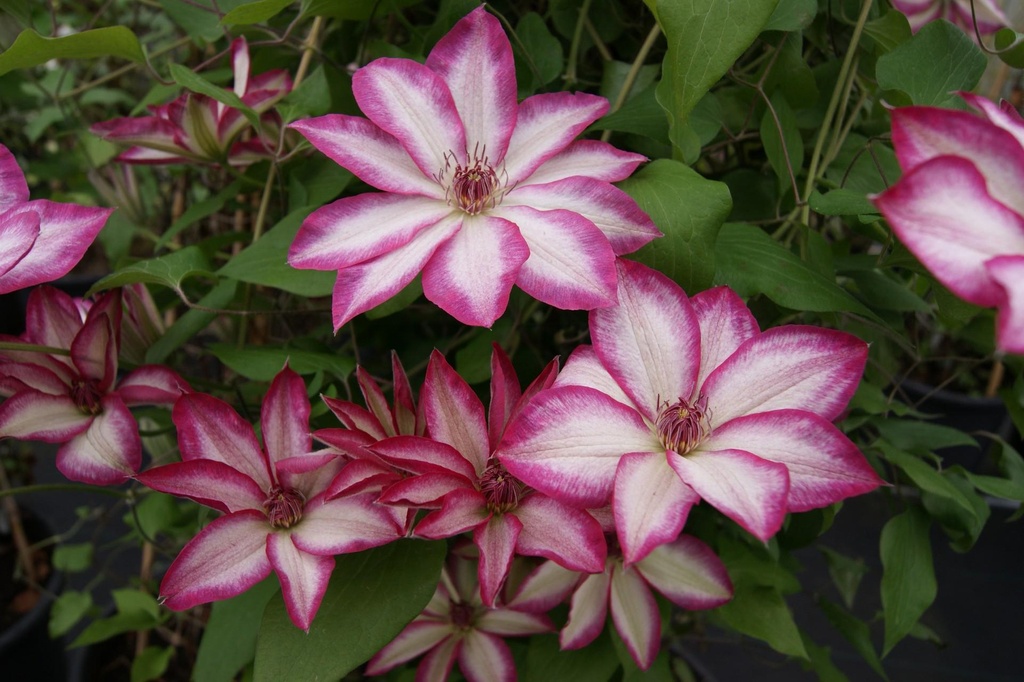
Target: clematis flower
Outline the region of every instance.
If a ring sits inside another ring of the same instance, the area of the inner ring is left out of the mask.
[[[396,638],[377,653],[366,666],[367,675],[381,675],[401,664],[425,654],[417,669],[416,681],[425,682],[442,682],[448,679],[456,660],[462,673],[469,682],[511,682],[517,679],[513,656],[502,638],[512,636],[524,636],[552,632],[555,626],[545,616],[499,605],[487,606],[482,603],[475,583],[472,563],[454,554],[443,571],[442,580],[427,607]]]
[[[893,146],[904,174],[896,184],[873,200],[899,238],[943,285],[971,304],[998,308],[996,335],[999,349],[1024,355],[1024,194],[1024,121],[1009,103],[999,106],[980,96],[961,92],[964,99],[982,114],[920,106],[895,109],[892,113]]]
[[[149,404],[170,406],[188,385],[170,368],[153,365],[141,366],[117,380],[122,308],[120,289],[105,294],[86,309],[64,293],[49,287],[39,287],[31,293],[27,307],[26,332],[19,338],[0,336],[0,340],[68,350],[68,355],[38,351],[0,351],[0,394],[9,396],[0,406],[0,436],[62,444],[57,453],[57,468],[70,480],[100,485],[120,484],[137,471],[141,463],[141,442],[136,422],[128,407]]]
[[[292,123],[321,152],[382,192],[346,197],[313,212],[303,223],[288,255],[293,267],[339,272],[332,303],[335,329],[362,312],[392,297],[421,272],[426,297],[464,324],[490,326],[505,310],[514,283],[536,299],[563,309],[589,309],[615,303],[615,255],[634,251],[661,234],[631,198],[610,184],[628,176],[644,158],[597,141],[572,141],[579,133],[608,110],[607,100],[588,94],[553,93],[535,95],[518,104],[512,49],[498,21],[480,7],[458,22],[434,47],[424,65],[407,59],[377,59],[353,75],[353,94],[367,119],[335,114]]]
[[[100,208],[53,202],[45,199],[30,200],[26,180],[13,155],[6,146],[0,145],[0,294],[8,293],[16,290],[57,279],[68,273],[80,260],[106,222],[113,209]]]
[[[867,356],[867,345],[851,335],[832,330],[793,325],[762,331],[735,292],[720,286],[689,299],[670,279],[641,265],[619,261],[619,305],[590,312],[592,344],[575,350],[553,388],[538,395],[509,426],[496,454],[511,474],[546,494],[583,507],[596,508],[612,502],[617,534],[627,564],[635,563],[679,535],[691,506],[702,498],[763,542],[779,530],[787,512],[814,509],[875,488],[881,481],[852,442],[833,425],[857,387]]]
[[[251,125],[240,111],[202,94],[186,92],[168,104],[149,106],[151,116],[119,118],[94,124],[90,130],[110,142],[133,145],[115,159],[124,163],[157,164],[199,162],[224,163],[240,166],[249,164],[271,155],[276,135],[272,132],[279,126],[279,120],[269,110],[292,89],[292,80],[284,70],[275,70],[251,77],[248,45],[244,37],[238,37],[231,44],[232,63],[234,74],[233,92],[246,105],[259,115],[264,128],[262,137],[257,131],[252,139],[238,140],[239,135]]]
[[[515,554],[548,557],[573,570],[592,572],[603,570],[606,550],[600,524],[587,513],[529,488],[511,476],[491,454],[508,422],[542,388],[555,378],[554,362],[522,395],[509,359],[496,347],[492,357],[491,409],[488,419],[477,395],[436,350],[431,357],[421,398],[431,439],[403,436],[382,440],[369,449],[407,476],[381,490],[380,503],[434,509],[417,524],[414,534],[429,539],[447,538],[472,530],[474,544],[480,549],[479,580],[483,603],[492,606],[506,578]]]
[[[371,495],[356,495],[327,500],[324,491],[344,462],[336,454],[311,451],[312,442],[308,430],[310,406],[302,379],[286,367],[274,379],[260,409],[264,448],[257,442],[252,426],[223,401],[204,394],[184,394],[175,404],[172,416],[178,431],[182,462],[156,467],[138,474],[137,479],[152,489],[189,498],[225,513],[190,541],[167,570],[159,591],[168,607],[177,610],[238,595],[275,571],[280,579],[283,597],[292,623],[308,631],[326,589],[335,564],[334,555],[377,547],[400,537],[402,528],[392,510],[374,503]]]
[[[975,21],[972,17],[972,0],[891,0],[894,8],[906,15],[914,32],[920,29],[924,24],[941,19],[945,19],[958,26],[971,37],[975,37]],[[977,21],[978,34],[985,35],[993,33],[1010,24],[1009,19],[1004,15],[999,0],[973,0],[974,10]]]
[[[661,594],[679,607],[689,610],[703,610],[721,606],[732,598],[732,584],[721,561],[708,546],[696,538],[684,534],[674,541],[657,547],[648,555],[634,564],[626,565],[620,551],[610,549],[604,572],[587,575],[568,570],[551,561],[543,563],[528,576],[508,605],[525,611],[542,612],[551,609],[571,594],[571,608],[568,621],[560,633],[561,650],[571,650],[587,646],[603,631],[609,610],[616,629],[636,664],[644,671],[651,666],[660,648],[661,618],[652,590]],[[608,545],[615,548],[614,537]]]

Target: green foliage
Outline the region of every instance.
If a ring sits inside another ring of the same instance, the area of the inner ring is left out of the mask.
[[[25,69],[43,64],[52,59],[92,59],[109,56],[136,62],[144,61],[144,55],[138,39],[128,28],[117,26],[89,30],[61,37],[50,38],[42,36],[34,30],[27,29],[20,33],[14,43],[6,50],[0,53],[0,76],[16,69]]]
[[[929,533],[930,522],[926,513],[919,507],[913,506],[887,522],[881,534],[880,549],[882,565],[884,570],[881,585],[881,595],[884,614],[885,634],[883,652],[883,657],[913,629],[918,620],[933,602],[937,593]]]
[[[268,602],[280,590],[277,579],[271,576],[236,597],[214,603],[199,648],[193,673],[194,682],[230,682],[243,667],[254,660],[257,638],[263,613]]]
[[[915,36],[879,59],[876,68],[879,86],[887,90],[900,90],[910,99],[906,104],[945,106],[955,105],[959,100],[955,91],[974,89],[984,70],[987,62],[979,47],[960,30],[947,22],[929,22]]]

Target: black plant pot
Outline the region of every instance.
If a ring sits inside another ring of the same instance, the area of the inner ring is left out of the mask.
[[[62,584],[62,576],[55,570],[51,570],[43,591],[34,607],[0,632],[0,678],[14,682],[55,682],[65,679],[66,671],[62,640],[51,639],[48,632],[48,624],[53,595],[58,593]],[[53,532],[46,523],[23,509],[23,525],[30,541],[35,542],[52,536]],[[11,573],[0,575],[0,580],[9,580]]]

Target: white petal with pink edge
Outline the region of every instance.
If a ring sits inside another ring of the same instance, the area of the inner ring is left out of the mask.
[[[5,146],[0,143],[0,213],[15,205],[29,201],[29,190],[24,176],[12,152]]]
[[[779,410],[736,418],[718,428],[701,446],[701,450],[745,450],[763,459],[784,464],[789,472],[790,484],[786,510],[797,512],[822,507],[852,496],[869,492],[883,483],[856,446],[831,423],[812,413],[801,410]]]
[[[462,640],[462,645],[458,655],[460,670],[469,682],[513,682],[517,679],[515,664],[510,650],[501,638],[476,629],[469,631]]]
[[[462,645],[463,640],[453,635],[445,639],[427,653],[418,665],[416,673],[416,680],[431,681],[429,682],[448,680],[457,657]]]
[[[478,577],[480,586],[480,595],[484,605],[493,606],[508,574],[518,541],[523,528],[522,523],[513,514],[493,514],[487,523],[481,525],[474,529],[473,542],[479,549]]]
[[[402,194],[416,194],[444,201],[445,192],[438,182],[421,171],[412,160],[408,153],[395,138],[364,118],[337,114],[329,114],[324,116],[293,122],[289,127],[298,130],[320,151],[368,184],[380,190]]]
[[[170,406],[185,392],[190,390],[188,384],[175,372],[167,367],[160,365],[144,365],[134,370],[117,385],[117,392],[128,406],[145,405],[161,405]]]
[[[600,180],[583,177],[574,177],[543,184],[518,185],[506,195],[502,206],[520,205],[544,211],[563,209],[580,215],[595,225],[607,238],[616,255],[621,255],[633,252],[657,237],[663,236],[650,218],[629,195],[610,184]]]
[[[309,453],[312,447],[312,442],[309,432],[310,403],[306,393],[305,384],[300,376],[286,366],[274,378],[269,389],[262,402],[260,425],[266,451],[272,463],[291,457]]]
[[[601,392],[628,407],[637,409],[632,400],[622,389],[601,362],[592,346],[588,345],[582,345],[575,348],[555,381],[554,386],[583,386],[592,388]]]
[[[1024,252],[1024,217],[993,199],[987,192],[987,180],[969,160],[948,156],[935,158],[904,175],[899,182],[874,200],[900,239],[935,276],[953,292],[972,303],[984,306],[997,305],[1001,297],[999,288],[992,280],[984,266],[985,261],[997,255]]]
[[[638,165],[647,159],[643,155],[622,151],[607,143],[595,140],[577,140],[569,145],[561,152],[547,160],[530,175],[526,182],[530,185],[546,183],[571,177],[586,177],[609,182],[617,182],[631,175]]]
[[[504,157],[516,120],[517,106],[517,88],[512,48],[499,21],[480,6],[459,21],[432,49],[426,61],[426,66],[438,74],[447,84],[465,129],[466,147],[471,155],[476,150],[496,161]]]
[[[405,627],[394,640],[381,649],[367,664],[366,673],[370,675],[380,675],[403,663],[413,659],[434,647],[452,634],[451,627],[448,623],[417,619]]]
[[[84,413],[79,409],[68,395],[51,395],[32,390],[26,390],[15,394],[0,404],[0,437],[7,437],[48,442],[65,442],[86,429],[94,418],[93,415]]]
[[[416,436],[398,436],[377,442],[370,447],[371,451],[396,468],[415,474],[437,473],[456,474],[469,481],[476,479],[478,474],[473,463],[454,447],[442,441]],[[445,419],[454,417],[458,410],[453,413],[441,417],[438,431],[452,437],[455,442],[473,444],[478,433],[473,433],[475,425],[468,425],[467,433],[455,432]],[[454,403],[458,403],[458,385],[455,392],[449,393],[443,387],[427,394],[435,399],[434,414],[443,413],[443,409],[456,406],[448,403],[448,399],[455,398]],[[482,413],[482,407],[477,399],[476,406],[471,402],[464,404],[466,411],[462,413],[472,420],[477,416],[475,406]],[[463,425],[455,423],[455,427]]]
[[[290,618],[296,626],[308,632],[328,585],[335,563],[333,556],[318,556],[301,551],[293,543],[290,533],[276,532],[267,536],[267,555],[280,580],[283,598]]]
[[[486,500],[479,491],[467,489],[457,489],[445,496],[440,509],[426,515],[415,527],[415,536],[431,539],[439,539],[451,537],[478,527],[489,520],[490,514],[486,506]]]
[[[675,541],[657,548],[635,567],[648,583],[678,606],[690,610],[708,609],[720,606],[730,600],[733,594],[732,584],[723,563],[706,544],[691,536],[682,535]]]
[[[665,403],[674,404],[679,398],[688,399],[693,391],[699,368],[700,352],[700,328],[690,303],[681,288],[662,274],[637,263],[621,259],[617,263],[619,276],[618,305],[593,311],[590,316],[592,343],[603,364],[636,404],[644,416],[652,422],[656,420],[660,409]]]
[[[248,85],[250,69],[250,57],[247,42],[244,37],[238,37],[232,41],[230,48],[233,74],[233,91],[238,97],[242,97],[248,90]]]
[[[1003,289],[1005,298],[999,305],[997,320],[997,346],[1004,351],[1024,355],[1024,254],[996,257],[986,262],[986,269],[994,281]]]
[[[704,499],[761,541],[766,541],[780,529],[786,513],[789,482],[788,471],[784,465],[762,459],[742,450],[717,450],[712,452],[695,451],[684,457],[669,452],[669,463],[683,481],[691,487]]]
[[[664,452],[663,447],[637,412],[593,389],[568,385],[540,393],[509,427],[496,454],[509,472],[532,487],[575,506],[594,508],[606,504],[611,494],[618,459],[627,452]]]
[[[701,364],[696,386],[700,387],[710,372],[719,366],[747,340],[756,336],[761,332],[756,320],[743,302],[733,290],[723,286],[703,291],[690,299],[701,331]]]
[[[602,116],[609,108],[607,99],[590,94],[561,92],[533,95],[520,104],[516,125],[504,159],[504,165],[510,187],[528,179],[530,175],[546,161],[566,148],[588,125]]]
[[[464,325],[490,327],[505,310],[512,287],[531,251],[516,225],[506,220],[490,215],[465,216],[457,234],[439,246],[424,267],[422,280],[424,295]]]
[[[437,508],[442,506],[442,498],[456,490],[475,490],[471,481],[463,476],[446,472],[435,472],[404,478],[382,488],[379,501],[382,504],[428,508]]]
[[[588,309],[615,304],[614,252],[606,237],[587,219],[571,211],[561,210],[542,211],[526,206],[503,205],[491,212],[515,224],[528,246],[529,257],[522,266],[515,283],[527,293],[541,301],[562,309]]]
[[[605,571],[587,576],[573,594],[568,621],[560,633],[560,645],[563,650],[579,649],[591,643],[603,631],[607,615],[611,578],[610,569]]]
[[[613,498],[613,508],[617,535],[627,565],[641,560],[658,546],[676,539],[683,527],[690,510],[700,499],[696,492],[682,481],[666,460],[666,455],[664,451],[657,453],[630,453],[620,459],[616,474]]]
[[[308,553],[327,556],[336,554],[356,552],[386,544],[399,538],[402,534],[404,514],[375,503],[376,495],[370,493],[327,499],[322,494],[306,502],[301,521],[291,528],[292,541],[300,549]]]
[[[444,168],[453,155],[456,162],[465,163],[466,145],[465,132],[450,91],[441,77],[426,66],[407,59],[379,58],[358,70],[352,77],[352,89],[356,100],[364,114],[379,127],[396,138],[425,176],[432,176]]]
[[[531,556],[544,556],[570,569],[591,573],[603,570],[607,552],[605,537],[600,524],[584,510],[571,507],[557,500],[538,493],[533,493],[521,500],[515,510],[508,513],[516,516],[522,524],[516,547],[516,553]]]
[[[510,609],[539,613],[547,612],[565,600],[571,593],[584,576],[581,573],[564,568],[554,561],[545,561],[532,571],[519,586],[514,596],[507,604]]]
[[[346,463],[347,460],[328,448],[280,459],[275,462],[276,474],[281,487],[297,489],[307,500],[325,491]]]
[[[640,575],[633,569],[615,565],[613,569],[610,592],[611,615],[617,631],[622,638],[631,656],[641,669],[647,670],[654,661],[660,645],[660,617],[656,601]]]
[[[554,628],[552,623],[546,616],[536,613],[530,613],[509,608],[497,608],[487,610],[478,617],[477,628],[486,632],[501,636],[520,636],[552,632]]]
[[[274,483],[268,461],[256,439],[252,425],[245,421],[226,403],[209,395],[198,393],[185,393],[177,400],[172,411],[172,419],[177,429],[179,446],[183,460],[204,459],[220,461],[248,476],[264,490],[270,490]]]
[[[335,331],[359,314],[391,298],[414,279],[439,246],[454,235],[461,227],[462,215],[453,214],[434,225],[421,231],[409,243],[381,256],[340,271],[333,291],[332,312]]]
[[[969,104],[979,110],[991,123],[1008,132],[1015,137],[1020,145],[1024,148],[1024,121],[1013,105],[1005,101],[1001,101],[998,105],[988,98],[961,90],[958,94]]]
[[[267,554],[267,538],[270,528],[262,512],[244,511],[217,518],[187,544],[168,569],[160,587],[160,593],[168,607],[175,610],[186,610],[195,605],[229,598],[241,593],[265,578],[272,572],[272,566]]]
[[[135,478],[145,486],[161,492],[191,499],[218,510],[231,513],[246,509],[261,510],[268,492],[261,489],[251,478],[222,462],[198,459],[159,466],[137,474]]]
[[[13,290],[6,286],[3,276],[12,268],[30,251],[39,235],[40,218],[35,212],[22,212],[8,217],[0,213],[0,293],[7,293]]]
[[[122,401],[116,395],[107,395],[101,401],[102,411],[93,418],[87,429],[75,436],[58,449],[56,464],[59,471],[71,480],[100,485],[110,485],[122,483],[128,477],[137,472],[141,464],[142,447],[136,421]]]
[[[452,213],[451,209],[442,201],[417,195],[405,195],[386,193],[367,193],[341,199],[315,210],[305,219],[289,250],[288,262],[291,266],[302,269],[338,270],[393,252],[413,240],[420,233]]]
[[[812,326],[789,325],[770,329],[746,342],[709,375],[700,391],[709,397],[712,427],[716,428],[734,418],[748,414],[783,409],[803,409],[833,421],[843,412],[859,383],[867,358],[867,344],[851,334]]]
[[[420,400],[432,439],[449,445],[471,463],[476,476],[483,475],[489,456],[489,443],[488,428],[483,404],[469,385],[450,365],[439,351],[433,350],[429,361]]]

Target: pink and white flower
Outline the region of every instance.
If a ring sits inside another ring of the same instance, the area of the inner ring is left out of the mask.
[[[586,512],[531,489],[512,477],[491,453],[501,438],[506,425],[537,393],[555,378],[554,362],[523,394],[508,358],[496,346],[492,359],[491,404],[489,418],[476,394],[436,350],[431,358],[421,398],[431,439],[403,436],[382,440],[369,449],[407,476],[381,490],[380,502],[405,507],[434,509],[417,523],[415,535],[431,539],[449,538],[470,530],[480,553],[479,580],[483,604],[493,605],[516,554],[547,557],[570,569],[588,572],[602,571],[607,550],[600,524]]]
[[[239,135],[251,125],[240,111],[202,94],[186,92],[168,104],[149,106],[151,116],[119,118],[94,124],[91,128],[92,132],[112,142],[133,145],[115,159],[124,163],[157,164],[198,162],[226,163],[237,166],[246,165],[272,155],[280,122],[269,110],[292,89],[292,82],[288,73],[282,70],[269,71],[257,76],[250,76],[250,60],[248,46],[244,37],[238,37],[230,44],[234,75],[233,91],[245,105],[261,116],[262,136],[257,130],[251,139],[238,140]]]
[[[280,579],[283,597],[292,623],[308,631],[326,590],[335,562],[333,555],[359,551],[389,543],[402,535],[402,523],[392,509],[374,504],[374,496],[365,494],[328,499],[325,490],[344,462],[334,453],[313,452],[308,427],[310,405],[302,379],[287,367],[274,378],[260,411],[264,447],[257,441],[252,426],[223,401],[204,394],[184,394],[175,404],[173,414],[183,461],[150,469],[137,475],[138,481],[155,490],[188,498],[225,513],[190,541],[167,570],[159,591],[167,606],[178,611],[240,594],[275,571]]]
[[[896,184],[873,200],[899,238],[943,285],[965,300],[976,305],[997,308],[996,343],[1001,350],[1024,355],[1024,155],[1024,119],[1006,102],[1001,107],[982,97],[967,93],[960,94],[982,114],[920,106],[895,109],[892,113],[893,146],[904,174]]]
[[[26,180],[13,155],[6,146],[0,145],[0,294],[55,280],[69,272],[80,260],[108,219],[112,209],[81,206],[76,204],[58,203],[43,199],[30,200]]]
[[[171,405],[188,386],[175,372],[164,366],[148,365],[139,367],[121,379],[117,380],[122,308],[120,289],[107,293],[87,308],[56,289],[41,286],[31,293],[27,308],[26,331],[20,338],[0,337],[1,340],[68,350],[68,355],[38,351],[0,351],[0,394],[9,396],[0,406],[0,436],[62,444],[57,453],[57,467],[68,479],[99,485],[120,484],[140,469],[142,450],[137,424],[128,407],[142,404]]]
[[[482,603],[475,583],[472,562],[454,555],[443,570],[442,579],[434,595],[421,615],[417,616],[396,638],[377,653],[367,664],[366,673],[370,675],[382,675],[395,667],[426,653],[418,667],[416,678],[417,682],[443,682],[448,679],[456,660],[462,673],[469,682],[514,682],[517,678],[513,657],[503,638],[553,632],[555,628],[546,616],[500,605],[487,606]]]
[[[786,513],[818,508],[877,487],[881,481],[858,450],[831,422],[841,414],[859,382],[867,355],[867,344],[846,333],[796,324],[762,331],[735,292],[720,286],[689,299],[670,279],[637,263],[619,260],[619,305],[590,312],[592,346],[575,350],[553,388],[538,395],[509,427],[496,454],[511,474],[550,496],[590,509],[612,502],[617,534],[627,565],[643,559],[658,546],[676,540],[692,505],[702,498],[763,542],[779,530]]]
[[[335,328],[396,294],[421,271],[424,295],[464,324],[489,326],[504,312],[513,284],[540,301],[565,309],[590,309],[615,303],[615,255],[633,252],[661,233],[629,196],[609,183],[626,178],[644,158],[597,141],[572,141],[579,133],[608,110],[607,100],[590,94],[542,93],[518,103],[512,48],[498,21],[481,7],[468,14],[433,48],[424,65],[407,59],[378,59],[354,73],[353,93],[366,118],[333,114],[292,124],[318,149],[380,192],[344,198],[315,211],[304,222],[290,250],[289,263],[298,268],[339,271],[332,304]]]
[[[721,606],[732,598],[732,585],[723,563],[707,545],[696,538],[684,534],[671,543],[661,545],[636,563],[626,565],[620,552],[610,551],[604,572],[587,575],[568,570],[552,562],[545,562],[530,574],[509,603],[510,607],[528,611],[547,611],[563,601],[566,596],[572,595],[569,619],[559,635],[562,650],[578,649],[588,645],[603,631],[609,610],[616,629],[637,665],[646,671],[653,662],[661,645],[661,617],[652,590],[663,595],[676,605],[687,610],[702,610]]]
[[[894,8],[906,15],[914,33],[927,23],[945,18],[962,29],[973,38],[975,34],[975,21],[972,17],[972,0],[891,0]],[[1002,11],[999,0],[973,0],[978,32],[982,35],[991,34],[1010,24],[1009,20]]]

